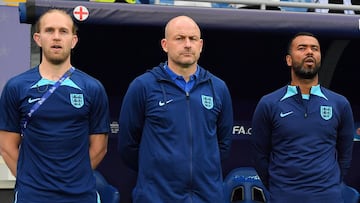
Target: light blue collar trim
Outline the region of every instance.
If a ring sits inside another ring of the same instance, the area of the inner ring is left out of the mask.
[[[287,88],[286,94],[282,97],[280,101],[281,101],[292,96],[296,95],[298,92],[297,93],[297,88],[296,86],[292,86],[288,85]]]
[[[47,85],[53,85],[57,82],[55,81],[50,80],[43,78],[40,80],[30,88],[36,88]],[[64,80],[61,84],[61,86],[65,85],[71,87],[81,90],[81,88],[76,85],[70,78],[68,78]]]
[[[315,85],[317,86],[313,86],[310,91],[310,94],[318,96],[323,98],[327,100],[329,99],[323,94],[321,90],[320,85]]]
[[[288,85],[287,88],[286,94],[282,97],[280,101],[284,100],[285,99],[293,96],[297,94],[298,94],[297,87],[298,86],[294,86]],[[318,96],[323,98],[327,100],[328,100],[326,96],[322,93],[320,86],[321,85],[315,85],[317,86],[312,86],[311,91],[310,89],[310,94]],[[302,95],[303,99],[309,99],[309,95]]]

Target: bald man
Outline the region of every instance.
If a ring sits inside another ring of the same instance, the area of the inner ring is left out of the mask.
[[[198,64],[198,60],[202,51],[203,43],[199,26],[194,20],[186,16],[177,16],[169,21],[165,28],[165,36],[161,41],[162,48],[168,57],[166,61],[137,77],[130,84],[122,103],[119,119],[120,128],[119,133],[119,151],[125,163],[131,168],[138,172],[137,182],[133,192],[133,203],[207,203],[211,202],[218,203],[224,202],[222,169],[221,163],[228,155],[230,150],[233,121],[232,102],[228,88],[224,81],[209,72]]]

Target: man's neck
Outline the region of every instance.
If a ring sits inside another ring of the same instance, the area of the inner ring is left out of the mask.
[[[39,69],[40,75],[44,78],[50,80],[55,81],[59,80],[66,71],[68,71],[71,66],[71,64],[69,63],[65,63],[57,65],[51,64],[46,62],[42,62],[41,64],[40,62]]]
[[[186,67],[182,67],[172,64],[173,65],[168,64],[168,66],[172,71],[178,75],[182,76],[187,83],[190,79],[190,76],[194,74],[195,74],[197,68],[197,64],[191,65],[193,66]]]

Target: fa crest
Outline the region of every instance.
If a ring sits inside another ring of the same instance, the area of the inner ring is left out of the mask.
[[[70,94],[70,100],[72,105],[76,108],[80,108],[84,105],[84,101],[83,94]]]
[[[201,95],[202,102],[203,106],[207,109],[212,109],[213,107],[213,97],[204,95]]]
[[[330,106],[321,106],[320,108],[320,112],[321,116],[324,120],[328,120],[332,118],[332,107]]]

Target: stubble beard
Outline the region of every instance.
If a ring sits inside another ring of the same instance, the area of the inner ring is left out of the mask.
[[[48,53],[50,54],[45,54],[46,59],[50,62],[48,63],[50,63],[54,65],[59,65],[65,62],[69,56],[69,54],[65,53],[59,54],[61,55],[55,55],[52,53]]]
[[[318,73],[320,69],[320,63],[315,63],[314,68],[310,67],[306,67],[306,66],[303,61],[302,63],[298,64],[294,64],[292,68],[296,76],[303,79],[311,79],[315,78]]]

